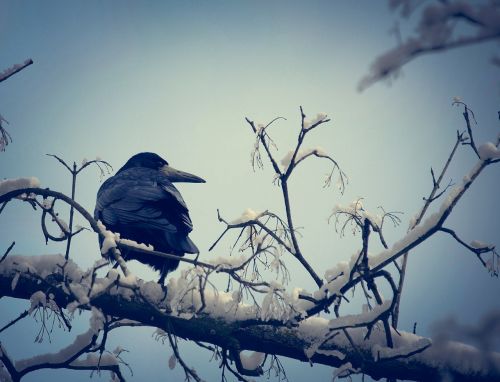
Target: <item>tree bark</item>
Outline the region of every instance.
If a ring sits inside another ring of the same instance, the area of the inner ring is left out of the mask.
[[[168,308],[166,313],[161,312],[149,303],[139,298],[126,299],[120,293],[121,286],[115,286],[112,294],[106,293],[92,300],[92,305],[100,309],[107,315],[137,321],[144,325],[163,329],[188,340],[209,343],[227,349],[250,350],[283,356],[305,362],[309,362],[304,350],[326,338],[306,338],[300,331],[300,327],[280,325],[275,322],[268,323],[257,320],[231,321],[215,318],[203,313],[189,319],[185,319],[171,315]],[[381,339],[376,336],[384,336],[383,332],[374,331],[369,340],[364,340],[362,331],[358,329],[348,329],[356,345],[355,350],[343,336],[339,335],[321,346],[321,353],[317,352],[311,358],[311,362],[335,367],[339,367],[347,362],[364,373],[376,379],[384,378],[421,381],[441,381],[444,376],[449,376],[455,381],[487,381],[500,380],[500,354],[496,353],[485,354],[474,348],[463,344],[449,343],[440,347],[432,346],[422,352],[409,357],[389,360],[375,361],[371,353],[371,347]],[[32,294],[39,290],[52,293],[58,305],[63,308],[73,301],[73,297],[63,287],[61,273],[55,272],[41,279],[36,273],[24,272],[20,274],[14,289],[12,283],[17,271],[8,267],[5,263],[0,263],[0,295],[28,300]],[[344,359],[325,354],[333,349],[345,355]],[[466,366],[461,360],[465,353],[469,362]],[[399,335],[393,332],[397,345]],[[412,334],[401,332],[402,336],[413,336]],[[91,306],[82,306],[84,310]]]

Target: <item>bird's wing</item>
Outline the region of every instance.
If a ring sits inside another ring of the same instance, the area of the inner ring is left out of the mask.
[[[169,232],[190,232],[192,228],[192,223],[189,216],[187,207],[178,190],[157,171],[143,168],[132,168],[121,172],[106,181],[101,187],[98,193],[95,214],[98,219],[109,225],[132,225],[138,228],[157,229]]]
[[[162,176],[158,179],[158,183],[162,188],[166,196],[163,200],[162,207],[163,205],[166,216],[174,215],[170,217],[175,221],[176,226],[182,231],[187,233],[192,231],[193,227],[187,206],[180,193],[174,185],[167,179]]]

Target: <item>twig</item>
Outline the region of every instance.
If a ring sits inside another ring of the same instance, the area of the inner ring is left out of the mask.
[[[33,63],[32,59],[27,59],[21,64],[16,64],[0,73],[0,82],[4,81],[10,77],[24,69]]]
[[[417,226],[422,220],[430,205],[436,198],[436,194],[451,162],[460,144],[464,141],[463,134],[457,131],[457,135],[455,143],[439,176],[436,182],[433,171],[432,170],[433,183],[433,187],[428,197],[424,198],[425,202],[423,207],[416,219],[410,228],[410,230]],[[408,251],[403,256],[403,258],[400,269],[400,276],[398,288],[398,292],[395,297],[396,302],[392,316],[392,327],[397,328],[399,316],[400,301],[405,279],[406,270],[408,258]]]
[[[8,201],[5,201],[0,208],[0,214],[2,213],[5,207],[8,203]]]
[[[27,311],[22,312],[18,317],[12,320],[12,321],[0,328],[0,333],[7,329],[22,319],[29,315],[29,310],[25,310]]]
[[[245,117],[245,119],[252,129],[255,134],[257,134],[256,152],[258,152],[258,142],[261,142],[269,158],[276,173],[280,175],[282,174],[277,163],[272,154],[270,150],[268,142],[266,142],[266,137],[272,143],[273,143],[271,139],[267,133],[266,130],[270,125],[276,121],[281,119],[286,120],[286,118],[282,117],[277,117],[274,119],[265,126],[258,129],[255,126],[254,122]],[[258,163],[262,166],[262,162],[259,158]]]
[[[481,255],[482,253],[493,252],[494,254],[495,247],[493,246],[486,246],[477,248],[473,247],[466,243],[458,237],[458,235],[452,230],[441,226],[440,231],[450,234],[456,241],[466,248],[472,252],[476,254],[477,257],[485,268],[487,266],[486,262],[482,259]]]
[[[10,251],[11,251],[15,244],[15,241],[13,241],[7,249],[2,257],[1,259],[0,257],[0,263],[3,262],[8,255]]]
[[[197,374],[195,370],[190,368],[184,361],[180,355],[180,354],[178,350],[177,341],[175,337],[174,339],[172,335],[169,330],[166,333],[168,337],[170,345],[171,346],[175,356],[183,368],[186,376],[186,380],[189,380],[191,376],[195,381],[200,382],[202,382],[202,380]]]
[[[102,177],[104,174],[104,170],[101,166],[101,163],[107,171],[112,170],[112,166],[108,162],[104,161],[98,159],[90,161],[86,161],[78,168],[75,161],[71,168],[63,159],[56,155],[52,154],[46,154],[47,156],[55,158],[58,162],[62,164],[70,173],[72,178],[71,193],[71,198],[73,201],[75,200],[76,184],[77,175],[84,169],[94,163],[100,170]],[[67,240],[65,254],[65,258],[68,259],[71,245],[72,237],[74,236],[73,231],[74,205],[70,205],[70,213],[68,231],[63,240]]]

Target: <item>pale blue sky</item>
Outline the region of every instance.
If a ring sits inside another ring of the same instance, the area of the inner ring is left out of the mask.
[[[358,238],[340,238],[326,221],[334,205],[365,196],[367,208],[383,207],[404,212],[402,227],[386,232],[389,241],[400,237],[431,187],[430,168],[440,169],[453,144],[456,130],[465,128],[460,110],[451,106],[452,96],[461,96],[475,112],[478,121],[476,140],[493,140],[498,132],[500,81],[499,70],[488,62],[499,46],[487,44],[420,58],[406,66],[402,77],[391,86],[379,82],[361,94],[355,88],[374,58],[396,43],[388,32],[396,19],[384,2],[360,1],[253,1],[114,2],[18,1],[0,0],[0,70],[31,57],[35,64],[0,85],[0,112],[10,123],[7,128],[15,141],[0,156],[0,178],[38,176],[43,186],[68,192],[71,179],[46,153],[56,154],[70,161],[100,156],[118,168],[132,155],[141,151],[155,151],[176,167],[204,177],[208,183],[178,186],[189,205],[195,228],[191,236],[206,257],[227,254],[230,242],[223,242],[214,254],[206,252],[222,229],[216,218],[217,207],[229,219],[237,217],[246,207],[283,213],[279,189],[272,185],[272,168],[254,172],[249,164],[254,138],[243,117],[264,123],[279,115],[288,118],[273,128],[281,159],[294,143],[299,124],[299,105],[311,116],[325,111],[334,121],[312,135],[304,147],[320,145],[338,160],[351,181],[344,195],[322,187],[323,177],[329,169],[325,162],[311,161],[298,170],[290,185],[296,225],[303,227],[302,249],[318,273],[349,257],[359,247]],[[400,328],[410,331],[417,320],[420,334],[428,334],[432,321],[453,315],[463,322],[475,323],[482,313],[499,307],[500,282],[490,277],[476,259],[445,236],[432,239],[411,255]],[[475,239],[499,245],[498,205],[499,167],[488,169],[453,214],[448,225],[469,241]],[[0,218],[0,243],[2,248],[16,239],[15,253],[38,254],[59,252],[61,247],[44,245],[38,217],[28,206],[11,203]],[[171,351],[152,340],[149,329],[115,335],[112,340],[132,350],[127,357],[135,371],[133,380],[181,376],[179,368],[171,373],[166,364]],[[30,322],[2,335],[1,340],[15,358],[56,348],[69,339],[55,334],[53,344],[33,344],[37,326]],[[85,267],[100,257],[95,236],[88,232],[74,241],[74,259]],[[79,178],[77,199],[92,212],[99,183],[98,171],[89,170]],[[208,354],[186,347],[186,359],[211,382],[220,372]],[[287,362],[289,380],[299,381],[313,373],[321,380],[330,377],[331,369]],[[475,162],[471,152],[463,148],[449,174],[457,183]],[[1,299],[0,325],[15,316],[27,303]],[[290,269],[296,278],[290,285],[313,289],[313,285],[291,258]],[[65,372],[52,371],[30,376],[29,381],[51,380]],[[132,269],[143,277],[154,278],[158,275],[134,265]],[[73,380],[88,380],[88,373],[71,373]]]

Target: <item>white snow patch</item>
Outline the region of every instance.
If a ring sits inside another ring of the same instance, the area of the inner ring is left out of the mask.
[[[64,256],[58,255],[23,256],[21,255],[10,255],[0,265],[0,274],[11,274],[13,271],[21,273],[25,273],[30,272],[36,274],[42,278],[48,277],[48,275],[61,272],[61,267],[64,266],[65,274],[70,280],[79,280],[82,276],[82,272],[72,260],[65,260]]]
[[[304,129],[307,130],[308,130],[317,123],[327,118],[327,117],[326,113],[318,113],[315,118],[314,118],[311,120],[304,120]]]
[[[248,257],[243,255],[236,255],[232,256],[219,256],[214,259],[209,259],[209,263],[221,269],[226,269],[237,268],[243,265],[248,259]]]
[[[477,249],[488,248],[493,246],[491,244],[487,244],[483,242],[476,240],[472,240],[474,241],[470,242],[470,246]]]
[[[260,352],[252,352],[252,354],[248,355],[248,356],[242,353],[240,353],[240,357],[243,367],[248,370],[255,370],[260,366],[261,366],[265,358],[265,354]]]
[[[97,225],[104,238],[101,248],[101,254],[106,255],[111,248],[116,248],[117,246],[117,241],[119,241],[119,234],[115,233],[112,232],[107,230],[105,225],[99,220],[98,219],[97,224]]]
[[[142,296],[152,303],[155,304],[159,303],[164,297],[165,293],[160,284],[156,283],[158,282],[149,281],[149,282],[140,283],[140,291]]]
[[[85,358],[80,358],[76,360],[71,363],[72,366],[83,366],[90,367],[109,366],[118,364],[118,360],[113,353],[106,352],[102,354],[103,355],[94,353],[87,354]]]
[[[210,315],[215,318],[220,318],[230,322],[237,320],[258,318],[257,306],[241,303],[241,296],[237,293],[228,293],[212,289],[207,287],[204,291],[204,296],[205,306],[203,312]],[[193,315],[191,312],[198,310],[202,306],[201,298],[198,287],[198,277],[188,269],[182,271],[179,277],[170,277],[168,285],[168,293],[167,298],[171,307],[173,315],[183,316],[188,312],[187,318]]]
[[[25,178],[7,179],[0,181],[0,195],[3,195],[9,192],[20,189],[29,188],[36,188],[40,186],[40,181],[35,177],[29,177]]]
[[[281,308],[282,308],[277,300],[276,291],[279,290],[284,290],[283,286],[275,281],[271,281],[270,286],[267,293],[262,302],[261,308],[261,312],[260,316],[263,321],[274,318],[281,317],[283,312]]]
[[[11,284],[11,290],[14,291],[16,287],[20,276],[20,272],[17,272],[15,276],[13,278]]]
[[[357,370],[353,369],[352,365],[349,361],[338,368],[333,371],[332,382],[333,380],[334,382],[337,377],[346,377],[352,373],[355,373],[356,371]]]
[[[104,316],[102,312],[98,309],[92,306],[91,311],[91,316],[89,321],[90,329],[92,330],[94,334],[98,334],[98,332],[104,328],[105,317]]]
[[[98,227],[103,235],[104,239],[101,248],[101,252],[104,256],[112,248],[116,248],[118,243],[124,244],[128,246],[144,250],[151,251],[155,250],[153,246],[141,243],[128,239],[124,239],[120,238],[120,234],[107,230],[105,225],[99,220],[97,223]]]
[[[120,244],[124,244],[128,246],[144,250],[150,251],[154,251],[154,247],[152,245],[141,243],[139,243],[135,241],[127,239],[124,239],[120,238],[119,241]]]
[[[328,156],[325,150],[322,147],[318,146],[313,148],[301,149],[297,152],[294,163],[296,163],[302,160],[311,155],[315,155],[321,157],[326,157]],[[281,160],[281,164],[286,172],[291,163],[295,150],[290,150]]]
[[[38,292],[33,293],[30,298],[30,303],[31,305],[29,311],[30,315],[37,307],[41,306],[45,307],[47,303],[47,298],[44,292],[40,291],[36,291]]]
[[[265,212],[257,212],[250,208],[246,208],[248,209],[245,209],[240,217],[230,222],[230,224],[239,224],[254,220],[258,220]]]
[[[492,142],[488,142],[479,146],[478,150],[481,160],[496,159],[500,158],[500,151]]]
[[[333,330],[348,327],[352,327],[361,326],[368,323],[373,322],[379,316],[390,308],[392,302],[388,301],[384,301],[381,305],[377,305],[371,310],[364,312],[360,314],[352,315],[348,315],[333,319],[329,323],[329,328]]]
[[[325,355],[335,357],[341,360],[345,359],[345,354],[337,350],[328,350],[318,349],[317,348],[316,353]]]
[[[329,320],[325,318],[316,316],[312,316],[300,322],[298,329],[298,334],[300,338],[308,340],[316,340],[319,338],[324,340],[329,331]]]
[[[139,279],[134,275],[132,274],[129,275],[125,277],[125,276],[120,277],[120,285],[129,288],[134,288],[138,286]]]

